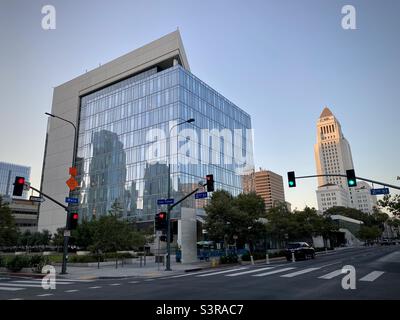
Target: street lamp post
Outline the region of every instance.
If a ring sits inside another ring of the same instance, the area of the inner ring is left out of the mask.
[[[171,181],[170,183],[171,177],[171,163],[170,159],[171,155],[170,145],[171,139],[171,132],[173,128],[181,125],[187,123],[191,123],[195,121],[195,119],[191,118],[187,120],[179,123],[172,126],[169,131],[168,142],[168,190],[168,194],[167,198],[169,199],[171,195]],[[169,204],[167,207],[167,222],[167,252],[166,271],[173,271],[171,270],[170,261],[171,250],[170,241],[171,230],[170,221],[170,217],[171,207]]]
[[[77,133],[77,129],[76,125],[72,122],[68,120],[50,113],[46,112],[45,114],[48,116],[59,119],[68,123],[72,125],[74,129],[74,141],[73,148],[72,167],[76,166],[75,165],[76,157],[76,153]],[[64,232],[63,253],[63,257],[61,274],[66,274],[67,272],[67,262],[68,248],[69,236],[67,236]],[[67,210],[67,219],[66,221],[68,221],[68,214],[69,212]],[[65,230],[67,230],[67,222],[66,222],[66,226]]]

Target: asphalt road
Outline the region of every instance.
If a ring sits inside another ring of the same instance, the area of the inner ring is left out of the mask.
[[[389,299],[400,299],[400,245],[376,247],[348,249],[320,255],[314,260],[291,262],[278,262],[253,266],[246,265],[212,269],[157,278],[129,278],[109,280],[65,280],[58,277],[55,290],[43,290],[40,279],[25,279],[10,277],[0,277],[0,300],[12,299],[25,300],[103,299],[176,300],[220,300],[237,299],[241,300],[252,299],[259,300],[270,299],[274,300],[281,299]],[[342,279],[348,275],[340,271],[345,265],[355,266],[355,289],[342,289]]]

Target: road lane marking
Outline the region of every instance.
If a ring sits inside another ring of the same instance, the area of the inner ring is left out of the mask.
[[[254,275],[251,276],[255,276],[258,277],[270,275],[283,272],[288,271],[296,268],[292,267],[287,267],[289,268],[285,268],[281,269],[268,272]]]
[[[79,291],[80,290],[67,290],[63,292],[67,293],[71,293]]]
[[[16,288],[4,287],[0,287],[0,290],[7,291],[14,291],[25,290],[25,288]]]
[[[156,279],[145,279],[147,280],[143,280],[146,282],[154,281]]]
[[[100,286],[92,286],[94,287],[89,287],[89,289],[99,289],[103,287]]]
[[[45,297],[54,295],[49,293],[47,294],[42,294],[36,296],[38,297]]]
[[[114,284],[109,284],[109,286],[119,286],[122,284],[118,283],[112,283]]]
[[[134,284],[139,283],[139,281],[132,281],[128,283]]]
[[[375,280],[381,276],[381,275],[385,273],[382,271],[374,271],[370,273],[365,276],[358,281],[366,281],[371,282]]]
[[[319,277],[317,278],[322,279],[326,279],[328,280],[338,276],[341,274],[342,274],[342,269],[339,269],[334,271]]]
[[[225,275],[225,276],[229,277],[233,277],[242,275],[246,274],[259,272],[261,271],[273,269],[275,267],[266,267],[264,268],[260,268],[253,270],[245,271],[237,273]]]
[[[41,283],[41,281],[25,280],[19,280],[17,281],[11,281],[14,283],[18,283],[25,284],[23,283],[30,284],[37,284]],[[55,281],[55,284],[58,285],[65,285],[74,284],[71,282],[65,282]]]
[[[221,271],[210,273],[208,273],[195,276],[197,277],[203,277],[216,275],[226,273],[238,271],[248,269],[247,267],[241,267],[243,268],[239,268],[227,270]]]
[[[14,300],[16,301],[19,300],[25,300],[22,298],[12,298],[7,300],[11,301]]]
[[[41,288],[42,286],[38,284],[39,285],[31,284],[23,284],[7,283],[1,283],[1,286],[18,287],[36,287]]]
[[[291,273],[279,276],[281,277],[285,277],[289,278],[293,277],[307,273],[320,269],[320,267],[316,267],[318,268],[309,268],[298,271]]]
[[[177,275],[163,278],[161,279],[168,279],[184,277],[191,276],[195,276],[201,274],[209,273],[212,270],[205,270],[207,271],[195,272],[191,272],[184,274]]]

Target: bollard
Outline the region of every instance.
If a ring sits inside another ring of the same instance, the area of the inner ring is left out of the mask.
[[[295,262],[295,255],[293,251],[292,254],[292,262]]]
[[[328,253],[328,249],[329,248],[325,247],[325,251],[326,255]]]
[[[269,261],[269,254],[266,254],[266,264],[267,264],[271,263]]]
[[[250,256],[251,260],[251,264],[254,265],[254,260],[252,255]]]
[[[140,259],[140,267],[142,267],[142,257],[141,255],[139,261]]]

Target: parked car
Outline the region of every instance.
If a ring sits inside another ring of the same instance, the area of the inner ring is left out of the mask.
[[[290,242],[292,243],[288,243],[287,247],[285,250],[285,255],[287,260],[290,261],[292,260],[292,253],[294,253],[294,256],[295,260],[305,259],[314,259],[315,257],[315,249],[305,242]]]

